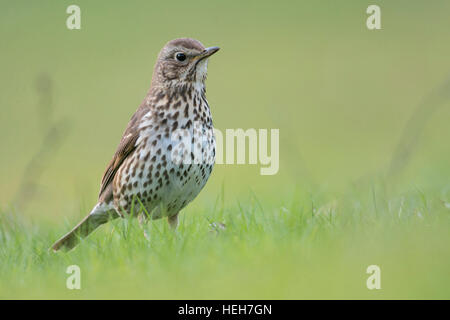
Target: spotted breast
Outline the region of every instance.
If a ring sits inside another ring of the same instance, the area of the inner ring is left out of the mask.
[[[140,109],[138,113],[143,114],[142,118],[133,126],[136,131],[136,150],[132,156],[128,157],[120,167],[114,179],[114,206],[128,212],[132,206],[136,209],[138,205],[143,205],[146,211],[153,218],[175,215],[197,196],[206,183],[212,171],[215,159],[215,143],[212,119],[204,88],[186,85],[186,87],[163,90],[149,96]],[[134,133],[127,133],[131,137]]]

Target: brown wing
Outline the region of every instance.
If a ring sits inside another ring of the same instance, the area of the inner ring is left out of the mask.
[[[104,173],[102,178],[101,187],[99,195],[99,198],[106,197],[103,194],[108,188],[112,182],[116,173],[121,165],[128,156],[135,150],[136,146],[136,142],[139,135],[136,131],[134,134],[131,133],[123,137],[119,145],[117,150],[112,159],[108,165]]]
[[[99,196],[99,200],[107,202],[112,200],[112,182],[114,179],[116,173],[122,164],[125,160],[136,148],[136,142],[140,134],[138,129],[139,121],[145,113],[147,108],[141,106],[131,119],[118,147],[112,159],[108,165],[103,175],[101,185]]]

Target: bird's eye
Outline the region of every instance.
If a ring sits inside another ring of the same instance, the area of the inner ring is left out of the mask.
[[[175,56],[176,60],[177,60],[181,62],[185,61],[186,59],[186,55],[183,53],[179,52],[178,54],[177,52]]]

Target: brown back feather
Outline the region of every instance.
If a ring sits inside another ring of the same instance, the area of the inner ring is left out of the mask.
[[[142,104],[141,106],[132,117],[125,131],[117,149],[112,159],[109,163],[103,175],[99,195],[100,201],[108,202],[112,197],[112,182],[114,179],[115,175],[122,164],[127,158],[136,148],[136,142],[139,136],[139,122],[147,111],[148,113],[148,107]]]

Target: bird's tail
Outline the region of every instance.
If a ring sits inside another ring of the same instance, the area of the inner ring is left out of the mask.
[[[97,205],[88,216],[87,216],[79,223],[68,233],[58,240],[52,245],[51,249],[55,252],[59,250],[69,251],[77,245],[81,239],[86,237],[98,227],[103,224],[110,220],[117,218],[119,216],[115,210],[106,210]]]

